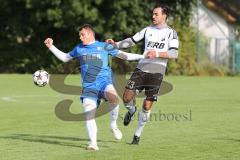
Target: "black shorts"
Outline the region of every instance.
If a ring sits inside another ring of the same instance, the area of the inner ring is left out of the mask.
[[[127,83],[126,87],[124,88],[132,90],[137,90],[141,92],[144,88],[145,90],[146,99],[151,101],[155,101],[157,100],[157,96],[163,79],[163,75],[160,73],[150,73],[144,72],[137,68],[136,68],[131,76],[131,77]]]

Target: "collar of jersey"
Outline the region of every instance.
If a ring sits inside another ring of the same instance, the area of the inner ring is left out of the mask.
[[[157,29],[162,29],[168,26],[167,25],[165,22],[164,24],[163,24],[159,26],[152,26]]]
[[[93,44],[97,42],[95,39],[94,41],[89,44],[83,46],[88,46]]]

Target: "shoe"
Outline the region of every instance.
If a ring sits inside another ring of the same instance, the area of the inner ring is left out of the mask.
[[[131,143],[131,144],[138,145],[140,140],[140,137],[139,137],[135,135],[134,135],[133,139]]]
[[[112,128],[111,130],[115,138],[115,139],[120,140],[122,139],[122,135],[121,131],[117,128]]]
[[[89,150],[99,150],[98,146],[96,145],[98,144],[92,144],[90,143],[87,147],[86,149]]]
[[[124,125],[127,126],[131,121],[134,114],[136,113],[137,109],[134,105],[135,109],[135,112],[131,114],[129,111],[125,114],[124,121]]]

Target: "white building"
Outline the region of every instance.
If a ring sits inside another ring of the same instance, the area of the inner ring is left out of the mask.
[[[231,69],[234,56],[232,46],[232,41],[233,43],[235,37],[235,33],[234,29],[228,22],[224,16],[219,14],[214,11],[208,6],[214,5],[214,7],[218,7],[216,3],[215,5],[212,1],[206,1],[210,4],[206,5],[204,2],[204,4],[199,1],[198,6],[195,10],[193,19],[192,24],[193,25],[197,28],[199,33],[198,35],[199,40],[198,43],[204,43],[199,36],[204,35],[205,39],[205,45],[199,45],[197,46],[204,46],[206,51],[207,56],[210,61],[217,64],[220,64]],[[203,50],[202,47],[201,50]]]

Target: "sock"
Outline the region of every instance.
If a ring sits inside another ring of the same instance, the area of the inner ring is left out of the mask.
[[[90,139],[91,144],[96,145],[97,145],[97,126],[95,121],[96,105],[96,101],[92,99],[86,98],[84,98],[83,102],[84,112],[92,111],[88,113],[87,112],[85,116],[86,120],[86,127],[89,139]]]
[[[147,111],[143,109],[140,113],[139,116],[137,130],[136,128],[135,135],[139,137],[140,137],[141,134],[145,125],[148,120],[150,116],[150,111],[151,110]]]
[[[95,119],[90,120],[86,121],[86,126],[88,134],[88,136],[90,140],[91,144],[96,145],[97,145],[97,128],[96,124]]]
[[[131,102],[125,104],[125,106],[131,114],[135,113],[136,112],[136,108],[135,105],[134,100],[129,101]]]
[[[110,126],[112,129],[117,128],[117,120],[119,113],[119,105],[118,104],[116,105],[111,105],[110,103],[110,107],[112,110],[110,112]]]

